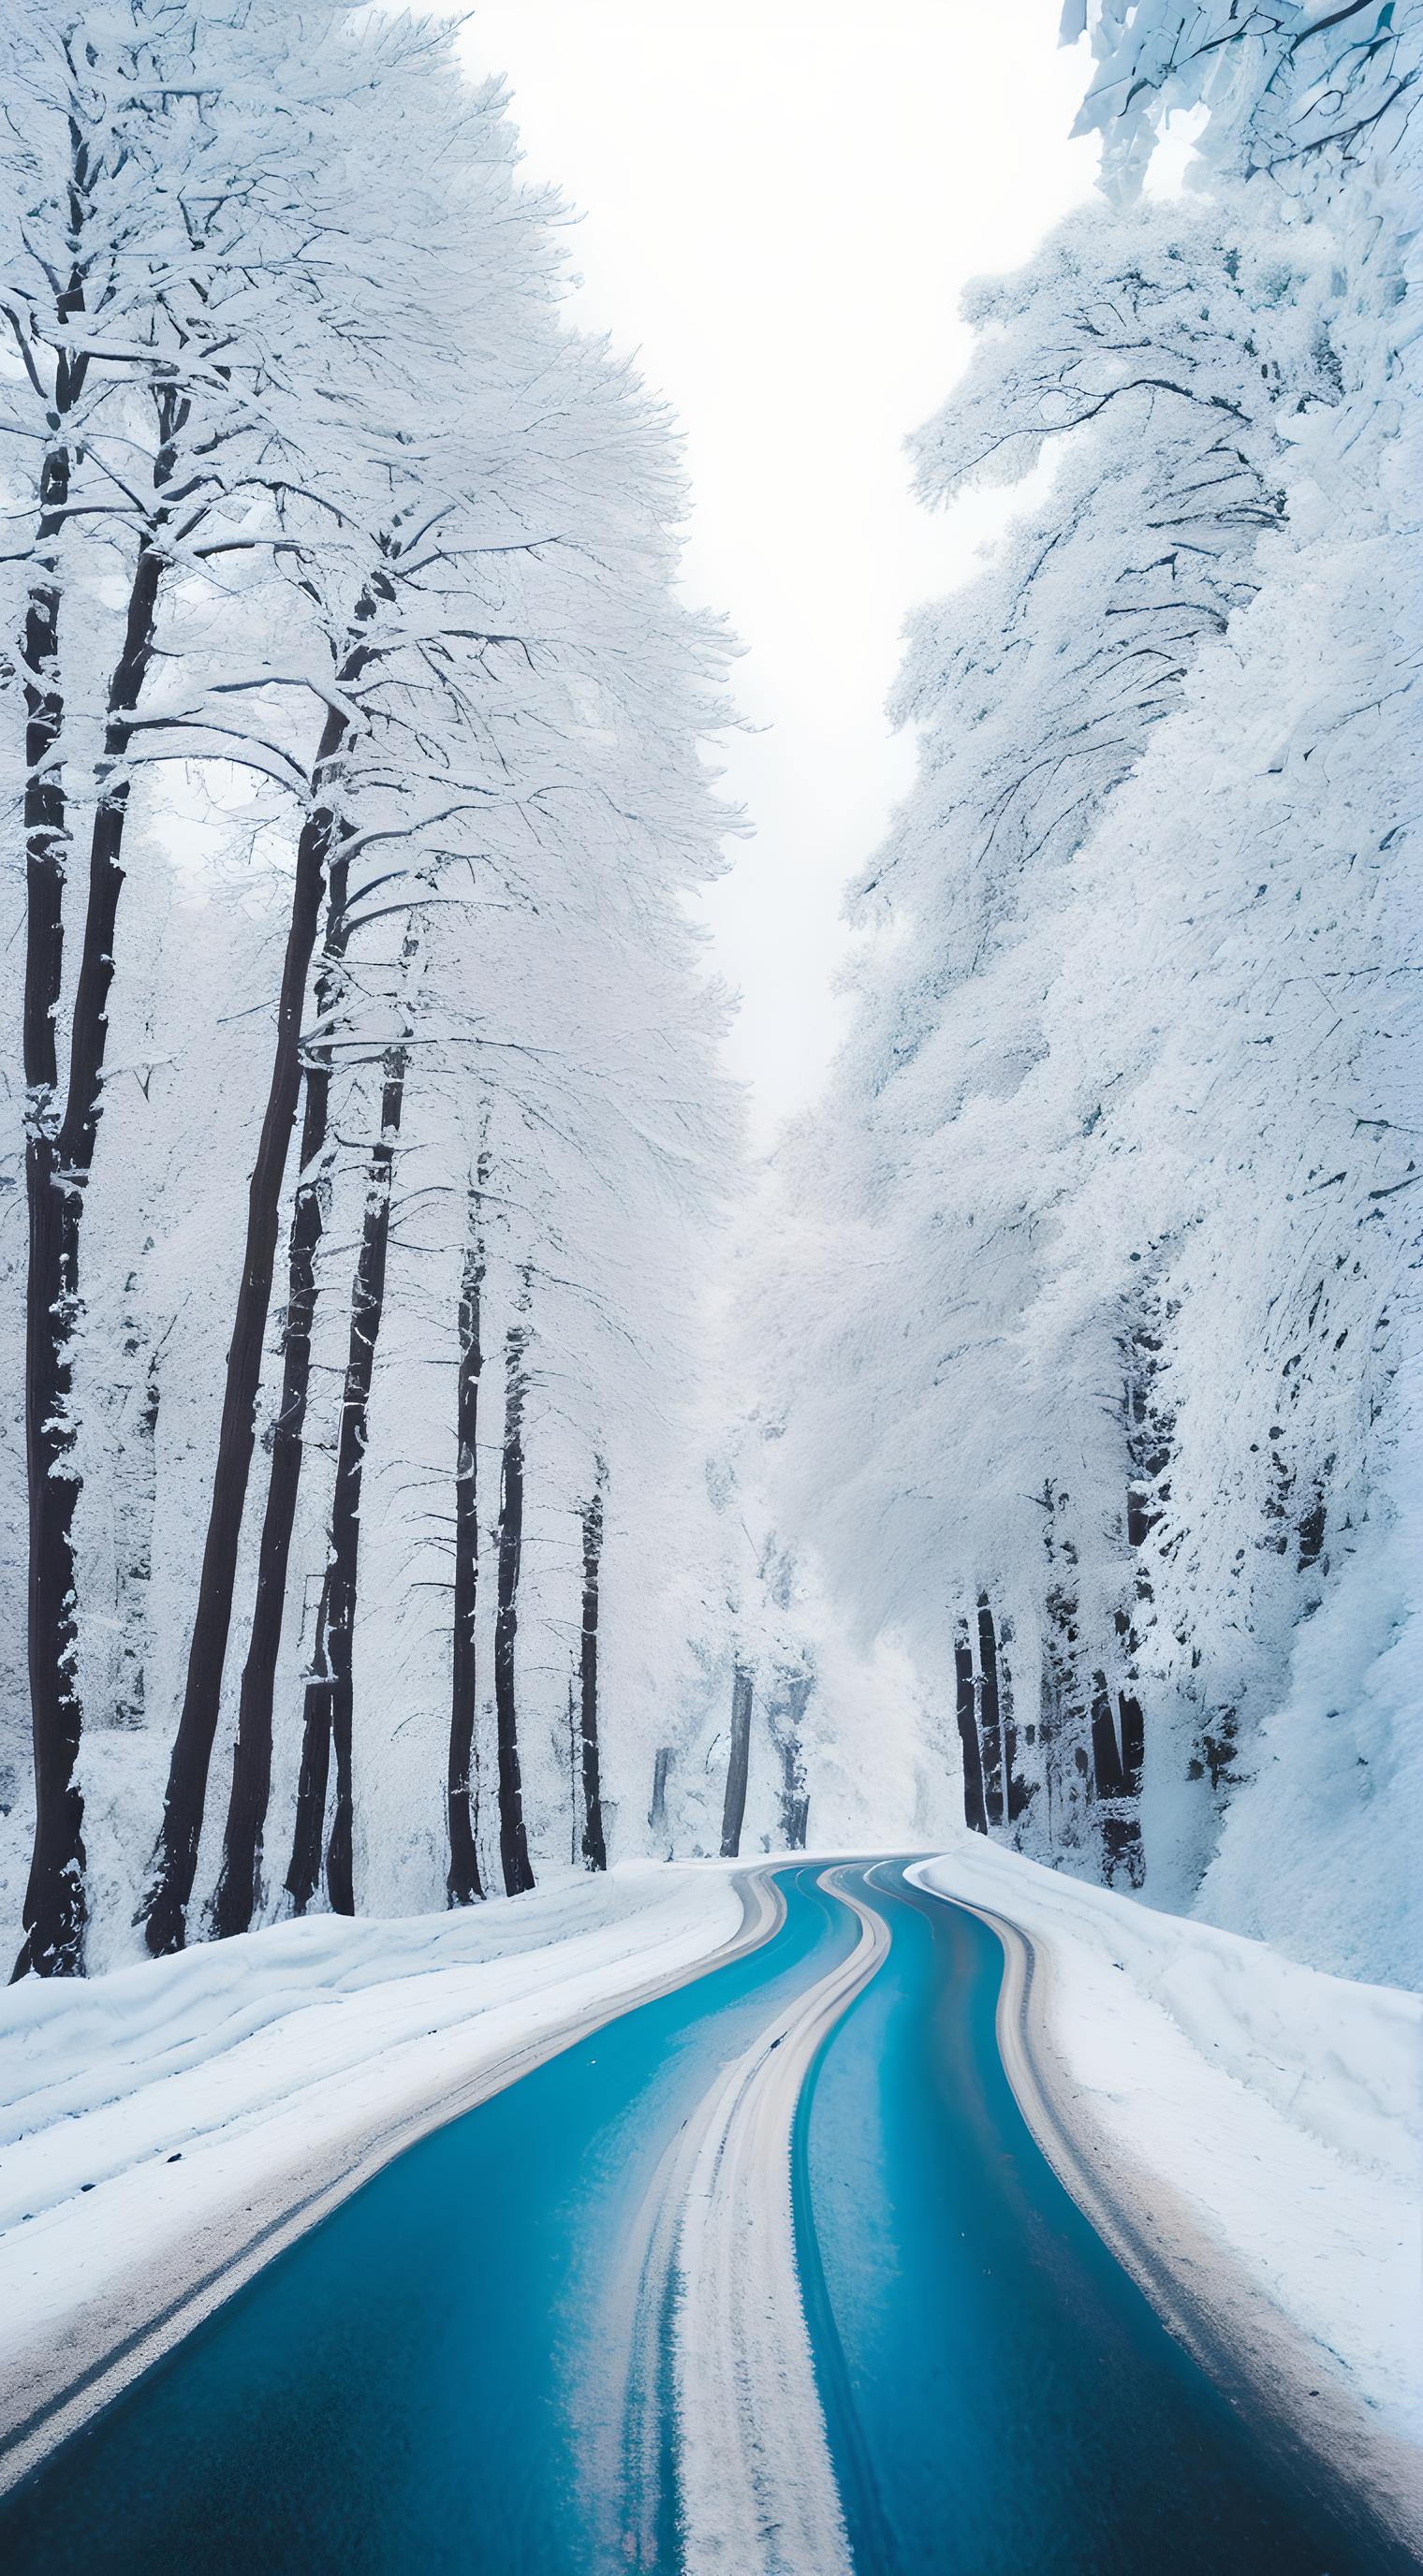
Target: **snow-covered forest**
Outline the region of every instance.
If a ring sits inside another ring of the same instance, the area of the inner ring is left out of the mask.
[[[1412,842],[1419,801],[1416,329],[1404,293],[1415,244],[1417,16],[1388,9],[1068,0],[1065,35],[1089,31],[1096,64],[1082,122],[1103,132],[1102,198],[1060,227],[1025,271],[977,291],[975,361],[914,445],[921,495],[942,505],[974,481],[1024,482],[1023,511],[974,584],[915,621],[897,700],[920,745],[914,791],[858,882],[854,1025],[828,1097],[784,1154],[774,1259],[759,1266],[752,1305],[778,1368],[762,1378],[781,1503],[865,1633],[901,1632],[961,1746],[964,1821],[1029,1853],[1361,1975],[1406,1978],[1417,1955],[1418,1402],[1419,944]],[[1142,193],[1158,138],[1172,120],[1196,147],[1183,194]]]
[[[975,291],[975,358],[913,450],[923,503],[1020,483],[1019,513],[973,583],[915,619],[894,712],[919,740],[914,788],[854,890],[853,1023],[823,1100],[755,1174],[697,907],[736,821],[715,786],[733,640],[680,589],[681,468],[675,427],[628,366],[569,322],[562,204],[524,181],[501,87],[470,85],[452,27],[314,0],[13,0],[0,46],[0,484],[4,497],[5,1104],[0,1289],[5,1378],[0,1881],[22,1973],[90,1970],[313,1910],[408,1914],[520,1891],[569,1864],[975,1832],[1358,1977],[1408,1977],[1417,1778],[1419,1041],[1409,818],[1417,806],[1416,350],[1409,306],[1418,20],[1388,5],[1068,0],[1064,37],[1089,39],[1102,186],[1021,271]],[[1183,191],[1152,184],[1164,132],[1194,147]]]
[[[5,1722],[15,1913],[33,1824],[24,1964],[51,1970],[124,1953],[135,1917],[155,1951],[311,1904],[408,1911],[527,1885],[537,1865],[645,1840],[661,1709],[689,1705],[717,1653],[695,1323],[736,1133],[736,1105],[716,1065],[721,1015],[686,910],[725,829],[706,765],[727,645],[672,592],[681,491],[668,423],[627,372],[560,317],[560,208],[521,185],[499,89],[465,82],[446,29],[270,0],[106,0],[66,13],[32,0],[8,18],[4,178],[7,803],[27,864],[9,871]]]

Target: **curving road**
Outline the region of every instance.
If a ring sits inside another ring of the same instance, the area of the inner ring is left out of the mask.
[[[762,1946],[623,2016],[406,2151],[254,2279],[0,2505],[0,2563],[10,2576],[484,2576],[674,2576],[948,2576],[1388,2576],[1416,2565],[1305,2457],[1237,2411],[1173,2339],[1056,2179],[1027,2130],[999,2058],[994,2024],[1003,1952],[978,1916],[910,1887],[897,1863],[778,1870],[784,1911]]]

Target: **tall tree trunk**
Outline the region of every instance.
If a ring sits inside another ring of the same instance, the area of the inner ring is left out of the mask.
[[[1129,1762],[1117,1732],[1117,1725],[1105,1673],[1100,1669],[1094,1674],[1091,1725],[1094,1776],[1098,1795],[1103,1802],[1100,1818],[1103,1843],[1104,1874],[1110,1884],[1122,1870],[1133,1887],[1142,1885],[1144,1876],[1138,1797]],[[1127,1703],[1122,1701],[1124,1721]]]
[[[738,1856],[748,1788],[750,1735],[753,1703],[753,1677],[748,1669],[738,1663],[734,1666],[731,1724],[720,1855],[725,1858]]]
[[[666,1794],[672,1749],[666,1745],[655,1749],[652,1797],[648,1817],[648,1824],[653,1846],[665,1846],[663,1857],[671,1859],[672,1851],[667,1822]]]
[[[984,1799],[988,1827],[1002,1826],[1005,1816],[1003,1748],[996,1636],[992,1612],[985,1595],[980,1595],[977,1610],[980,1728],[983,1753]]]
[[[331,1048],[312,1047],[306,1064],[299,1170],[289,1234],[282,1388],[272,1432],[267,1490],[260,1535],[253,1619],[240,1687],[238,1723],[222,1860],[209,1918],[216,1937],[230,1937],[249,1929],[259,1898],[263,1841],[270,1790],[275,1684],[285,1612],[290,1555],[301,1479],[317,1295],[317,1261],[324,1228],[331,1073]],[[339,1000],[348,935],[348,861],[333,855],[330,864],[323,957],[316,987],[317,1026],[328,1026]]]
[[[482,1153],[470,1189],[469,1229],[463,1261],[458,1318],[458,1366],[456,1400],[457,1453],[455,1507],[454,1617],[450,1732],[447,1777],[447,1801],[450,1854],[446,1893],[451,1906],[482,1900],[484,1893],[477,1852],[477,1812],[474,1773],[477,1708],[477,1628],[479,1549],[478,1413],[482,1360],[482,1298],[486,1264],[482,1225],[482,1199],[487,1177],[487,1159]]]
[[[243,1266],[228,1354],[209,1517],[191,1639],[184,1699],[170,1762],[163,1816],[145,1890],[136,1917],[155,1956],[182,1948],[202,1826],[208,1773],[218,1718],[243,1514],[255,1438],[255,1423],[274,1268],[282,1186],[300,1090],[302,1017],[329,856],[337,828],[335,805],[339,767],[351,733],[350,720],[333,707],[327,713],[314,774],[315,799],[299,836],[277,1016],[277,1034],[267,1101],[250,1182]],[[352,653],[339,677],[346,688],[362,666]]]
[[[1044,1490],[1044,1535],[1049,1571],[1044,1607],[1044,1650],[1040,1730],[1047,1809],[1047,1837],[1050,1850],[1083,1850],[1092,1840],[1095,1790],[1090,1748],[1090,1712],[1080,1670],[1078,1558],[1075,1542],[1057,1527],[1067,1497],[1056,1493],[1050,1483]]]
[[[607,1870],[607,1861],[601,1802],[598,1725],[598,1635],[601,1559],[604,1524],[603,1486],[604,1472],[600,1461],[595,1491],[582,1511],[583,1573],[579,1714],[583,1808],[582,1857],[589,1870]]]
[[[58,657],[60,598],[58,551],[70,489],[70,450],[59,444],[47,451],[41,471],[38,541],[45,575],[31,589],[22,640],[26,718],[24,808],[27,901],[23,1044],[29,1244],[26,1301],[25,1408],[28,1497],[28,1650],[36,1797],[35,1839],[23,1912],[24,1938],[13,1975],[80,1973],[86,1918],[82,1797],[74,1776],[83,1721],[75,1676],[74,1490],[64,1417],[68,1320],[61,1308],[63,1185],[60,1173],[56,1028],[63,973],[63,898],[69,834],[62,756],[64,705]]]
[[[39,868],[37,987],[52,983],[45,1048],[47,1110],[31,1177],[31,1212],[41,1191],[48,1202],[31,1232],[26,1391],[44,1423],[30,1443],[31,1667],[41,1686],[35,1699],[38,1798],[36,1868],[52,1880],[56,1864],[68,1887],[60,1906],[83,1905],[82,1803],[72,1778],[83,1722],[75,1679],[78,1605],[72,1529],[78,1493],[66,1416],[72,1381],[72,1340],[80,1309],[80,1231],[100,1120],[129,782],[126,766],[135,714],[152,663],[169,512],[158,499],[172,479],[179,435],[190,406],[170,388],[158,395],[159,437],[152,477],[155,505],[143,533],[130,587],[122,648],[110,677],[90,847],[87,899],[71,1021],[67,1091],[59,1119],[54,1025],[62,959],[61,903],[68,832],[60,754],[63,708],[58,675],[58,586],[50,580],[33,592],[26,626],[27,772],[26,818],[33,894],[41,843],[52,844],[55,864]],[[69,454],[56,448],[46,460],[41,509],[57,533],[69,491]],[[76,398],[83,368],[62,363],[57,407],[62,416]],[[15,1972],[40,1963],[29,1941]],[[30,980],[27,960],[26,1053],[29,1082]],[[50,1759],[37,1758],[41,1732],[48,1739]]]
[[[959,1621],[955,1640],[956,1715],[961,1747],[965,1820],[970,1830],[987,1834],[983,1771],[977,1716],[977,1699],[971,1645],[966,1622]]]
[[[1038,1785],[1027,1778],[1020,1763],[1020,1732],[1016,1716],[1013,1684],[1009,1653],[1014,1636],[1010,1620],[1001,1617],[997,1622],[996,1647],[999,1703],[1002,1732],[1006,1821],[1011,1832],[1030,1810]],[[1028,1744],[1035,1742],[1036,1720],[1027,1729]],[[1021,1837],[1014,1833],[1015,1845],[1021,1848]]]
[[[505,1339],[505,1417],[502,1455],[494,1664],[501,1866],[507,1895],[530,1890],[535,1883],[529,1857],[524,1819],[518,1738],[515,1664],[524,1503],[523,1417],[527,1386],[525,1366],[529,1280],[525,1272],[516,1316]]]
[[[361,1242],[354,1284],[334,1487],[328,1564],[323,1587],[313,1668],[305,1694],[303,1747],[292,1864],[287,1883],[297,1914],[304,1911],[314,1892],[329,1761],[328,1744],[335,1756],[335,1801],[326,1855],[326,1889],[333,1912],[354,1914],[352,1743],[354,1684],[353,1649],[358,1597],[361,1500],[374,1366],[384,1313],[393,1171],[402,1118],[409,1049],[399,1044],[384,1055],[379,1139],[370,1154]]]
[[[74,1495],[65,1422],[67,1321],[59,1306],[62,1287],[63,1186],[59,1166],[56,1020],[63,985],[63,904],[69,833],[63,754],[65,707],[59,657],[62,535],[68,511],[73,460],[68,428],[87,375],[89,358],[61,351],[56,360],[48,445],[41,461],[36,529],[36,576],[30,589],[21,641],[25,718],[26,957],[22,1031],[29,1245],[26,1297],[25,1405],[28,1518],[27,1638],[36,1800],[35,1838],[22,1916],[24,1937],[12,1975],[81,1973],[87,1916],[82,1796],[74,1776],[83,1721],[75,1669]],[[85,310],[85,283],[78,253],[88,209],[89,153],[77,121],[71,121],[70,214],[76,261],[55,305],[61,330]]]

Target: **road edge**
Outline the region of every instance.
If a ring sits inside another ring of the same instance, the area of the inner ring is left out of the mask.
[[[1036,2143],[1064,2186],[1167,2326],[1237,2410],[1258,2422],[1263,2414],[1306,2490],[1343,2486],[1364,2504],[1389,2540],[1423,2556],[1423,2457],[1400,2438],[1374,2427],[1363,2405],[1341,2385],[1332,2356],[1310,2340],[1228,2253],[1205,2234],[1183,2200],[1160,2175],[1133,2157],[1096,2116],[1062,2061],[1054,2039],[1051,1946],[980,1900],[947,1894],[924,1877],[934,1858],[908,1865],[904,1876],[922,1892],[977,1916],[997,1937],[1005,1959],[995,2022],[1003,2067]]]

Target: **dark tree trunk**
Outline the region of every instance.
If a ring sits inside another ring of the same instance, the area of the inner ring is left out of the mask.
[[[287,1299],[283,1332],[283,1381],[272,1433],[267,1491],[259,1542],[253,1622],[240,1687],[238,1723],[222,1861],[209,1919],[216,1937],[231,1937],[248,1929],[259,1900],[264,1829],[270,1790],[275,1684],[284,1618],[290,1557],[301,1478],[318,1286],[317,1265],[325,1218],[331,1067],[331,1049],[312,1048],[306,1066],[299,1169],[289,1234]],[[316,988],[317,1024],[326,1027],[338,1003],[348,936],[348,862],[334,855],[330,863],[323,959]]]
[[[1091,1713],[1092,1755],[1096,1789],[1103,1804],[1100,1817],[1103,1847],[1104,1874],[1110,1883],[1123,1871],[1132,1887],[1139,1887],[1145,1882],[1139,1811],[1139,1752],[1134,1777],[1132,1755],[1139,1747],[1140,1711],[1135,1701],[1120,1700],[1124,1730],[1129,1708],[1133,1713],[1131,1746],[1120,1740],[1105,1672],[1094,1673]]]
[[[62,750],[65,712],[59,657],[60,547],[71,492],[72,454],[67,429],[87,376],[88,356],[58,355],[50,420],[53,441],[41,462],[36,531],[37,577],[31,586],[21,641],[25,726],[26,957],[22,1031],[29,1242],[26,1299],[25,1406],[28,1506],[27,1635],[36,1799],[35,1839],[22,1915],[24,1939],[12,1974],[81,1974],[87,1915],[82,1796],[74,1776],[83,1722],[75,1675],[76,1601],[72,1530],[75,1496],[65,1415],[69,1318],[63,1307],[63,1185],[60,1160],[56,1025],[63,971],[63,900],[70,837]],[[71,125],[70,217],[76,248],[86,218],[90,172],[87,143]],[[86,309],[84,279],[77,260],[56,302],[57,321],[68,325]]]
[[[1154,1283],[1144,1278],[1121,1343],[1124,1371],[1123,1405],[1128,1461],[1128,1484],[1125,1521],[1128,1547],[1136,1558],[1132,1603],[1116,1612],[1115,1624],[1124,1671],[1117,1693],[1117,1719],[1111,1749],[1118,1757],[1122,1810],[1104,1819],[1104,1846],[1110,1875],[1123,1866],[1133,1887],[1144,1884],[1145,1866],[1140,1827],[1140,1802],[1144,1753],[1144,1712],[1138,1689],[1143,1633],[1154,1614],[1149,1566],[1139,1551],[1162,1515],[1163,1482],[1170,1464],[1172,1421],[1162,1410],[1157,1393],[1165,1320]],[[1094,1743],[1099,1731],[1098,1711],[1094,1707]]]
[[[23,1911],[24,1937],[13,1975],[80,1973],[86,1915],[82,1796],[74,1777],[83,1720],[75,1678],[75,1576],[72,1535],[75,1494],[64,1418],[69,1317],[62,1307],[63,1184],[60,1171],[56,1026],[63,972],[63,898],[69,834],[62,757],[64,707],[58,657],[60,591],[56,557],[70,489],[69,448],[56,445],[42,462],[38,539],[47,575],[30,592],[22,645],[26,718],[24,807],[27,909],[23,1033],[29,1245],[26,1302],[25,1410],[28,1494],[28,1650],[36,1797],[35,1841]]]
[[[955,1641],[956,1711],[962,1758],[965,1821],[970,1830],[987,1834],[982,1757],[978,1730],[975,1682],[971,1646],[966,1623],[960,1622]]]
[[[51,582],[32,594],[24,650],[27,679],[27,840],[33,862],[51,842],[55,864],[40,871],[52,881],[40,888],[38,982],[54,977],[46,1045],[48,1109],[39,1161],[48,1165],[48,1206],[31,1236],[28,1387],[44,1410],[44,1432],[29,1454],[43,1485],[31,1491],[31,1659],[44,1675],[44,1733],[54,1739],[55,1762],[36,1765],[39,1803],[58,1819],[58,1846],[78,1847],[83,1808],[71,1779],[83,1721],[73,1674],[77,1650],[77,1594],[72,1531],[78,1492],[66,1416],[72,1380],[72,1337],[80,1312],[80,1231],[100,1120],[118,907],[123,882],[122,849],[130,792],[126,768],[134,715],[152,663],[168,511],[156,505],[144,531],[131,583],[122,649],[110,677],[96,807],[91,830],[87,900],[71,1022],[67,1091],[59,1129],[54,1024],[62,946],[60,917],[67,824],[59,755],[63,713],[58,677],[58,589]],[[172,479],[177,435],[187,419],[187,402],[168,391],[159,396],[160,439],[152,474],[155,502]],[[70,486],[68,453],[56,449],[46,461],[50,516],[56,529]],[[82,1907],[82,1851],[72,1847],[60,1870]],[[62,373],[60,411],[67,410],[83,374],[80,365]],[[37,1831],[36,1857],[55,1837]],[[38,1962],[30,1942],[19,1968]],[[31,980],[27,970],[27,1039]]]
[[[999,1620],[997,1636],[999,1697],[1003,1740],[1006,1812],[1010,1832],[1030,1810],[1037,1786],[1026,1779],[1020,1765],[1020,1736],[1015,1714],[1014,1694],[1008,1651],[1013,1640],[1010,1621]],[[1028,1729],[1028,1743],[1034,1741],[1034,1729]]]
[[[1044,1493],[1044,1532],[1049,1571],[1045,1602],[1044,1655],[1040,1729],[1047,1808],[1047,1832],[1050,1849],[1083,1849],[1091,1838],[1090,1812],[1095,1796],[1090,1744],[1090,1714],[1081,1676],[1076,1545],[1058,1530],[1058,1517],[1069,1498],[1047,1486]]]
[[[351,730],[348,719],[333,708],[327,715],[315,771],[315,801],[299,836],[269,1092],[250,1183],[244,1260],[228,1354],[210,1511],[189,1654],[185,1694],[170,1762],[163,1817],[146,1887],[136,1917],[155,1956],[182,1948],[201,1832],[209,1767],[218,1718],[242,1521],[255,1438],[255,1420],[274,1270],[282,1185],[300,1089],[302,1017],[330,850],[337,827],[333,798],[335,774]],[[347,687],[360,668],[352,654],[339,677]]]
[[[230,1937],[249,1929],[259,1899],[263,1837],[270,1789],[274,1687],[283,1625],[290,1554],[300,1481],[316,1295],[315,1262],[323,1221],[320,1177],[312,1165],[320,1158],[329,1075],[313,1067],[307,1071],[299,1182],[291,1227],[288,1294],[283,1339],[283,1382],[271,1439],[270,1469],[259,1546],[253,1621],[240,1689],[238,1723],[222,1860],[209,1918],[215,1937]]]
[[[1123,1761],[1129,1794],[1140,1796],[1144,1759],[1144,1714],[1139,1702],[1130,1692],[1118,1692]]]
[[[992,1612],[985,1595],[980,1595],[977,1609],[980,1728],[982,1742],[985,1810],[989,1828],[1002,1825],[1005,1819],[1004,1770],[996,1635]]]
[[[83,1188],[92,1167],[101,1112],[118,909],[124,881],[123,844],[131,796],[127,764],[138,704],[153,662],[160,588],[167,560],[164,549],[168,512],[159,508],[146,531],[130,591],[123,648],[110,680],[98,799],[91,834],[88,894],[71,1029],[68,1093],[59,1147],[71,1186],[67,1194],[66,1253],[68,1294],[76,1295]],[[155,489],[167,483],[173,471],[175,426],[165,421],[165,439],[154,466]]]
[[[750,1735],[753,1704],[753,1677],[749,1670],[738,1663],[734,1668],[731,1725],[720,1856],[738,1857],[748,1788]]]
[[[598,1634],[600,1575],[604,1522],[603,1471],[600,1463],[597,1487],[582,1512],[583,1576],[579,1698],[579,1726],[583,1804],[582,1858],[590,1870],[607,1870],[607,1859],[601,1803],[598,1725]]]
[[[667,1825],[666,1794],[671,1757],[671,1747],[663,1746],[655,1750],[652,1797],[648,1818],[649,1831],[654,1845],[666,1845],[664,1856],[670,1859],[672,1855]]]
[[[326,1854],[326,1888],[333,1912],[354,1914],[352,1747],[354,1687],[353,1643],[358,1600],[361,1499],[374,1365],[384,1313],[393,1171],[402,1117],[409,1049],[397,1045],[384,1057],[380,1136],[371,1151],[361,1241],[354,1283],[334,1486],[329,1553],[311,1673],[305,1695],[302,1757],[292,1864],[287,1881],[296,1914],[304,1912],[314,1893],[330,1752],[335,1756],[335,1801]]]
[[[478,1410],[482,1365],[481,1312],[486,1261],[482,1229],[482,1199],[488,1164],[482,1154],[470,1192],[470,1228],[463,1263],[458,1317],[457,1444],[455,1510],[454,1615],[451,1712],[447,1781],[447,1800],[450,1855],[446,1892],[451,1906],[482,1900],[484,1893],[477,1852],[477,1810],[474,1774],[477,1703],[477,1624],[479,1555]]]
[[[530,1890],[535,1883],[529,1857],[522,1804],[515,1669],[524,1497],[523,1417],[527,1385],[526,1371],[528,1278],[525,1274],[518,1310],[505,1340],[505,1416],[502,1454],[494,1663],[501,1866],[507,1895]]]
[[[1120,1756],[1113,1711],[1104,1671],[1098,1670],[1093,1677],[1093,1696],[1091,1708],[1091,1725],[1094,1777],[1098,1794],[1104,1798],[1119,1798],[1125,1794],[1127,1783]]]

